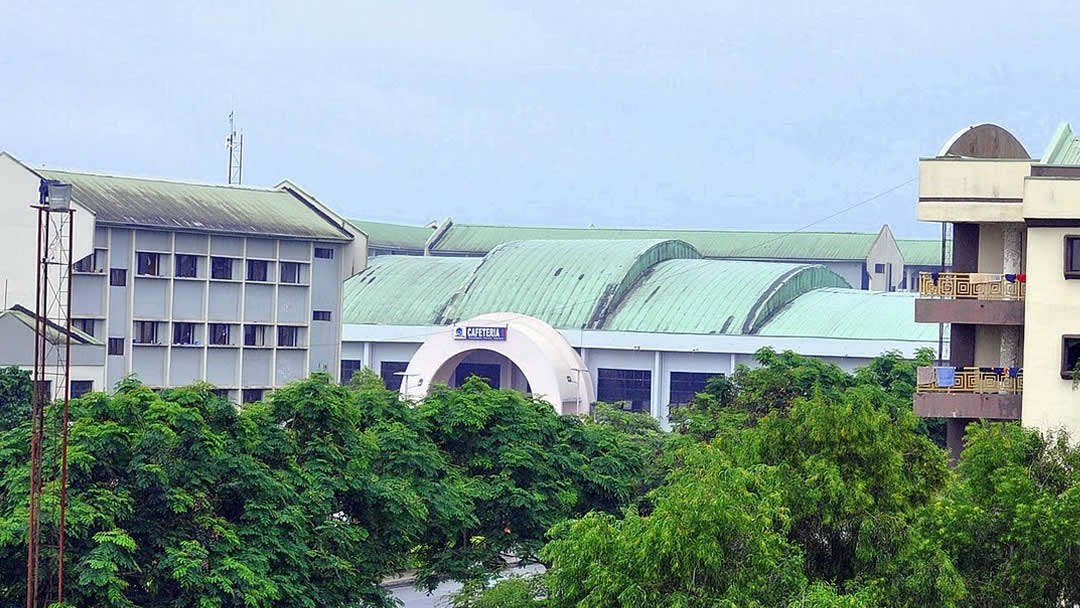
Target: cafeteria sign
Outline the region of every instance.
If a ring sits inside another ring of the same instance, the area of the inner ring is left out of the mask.
[[[458,326],[454,328],[454,340],[499,341],[505,341],[507,334],[507,326]]]

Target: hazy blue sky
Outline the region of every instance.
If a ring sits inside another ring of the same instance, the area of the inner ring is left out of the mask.
[[[951,134],[970,123],[997,122],[1012,131],[1037,157],[1059,121],[1080,118],[1080,83],[1071,72],[1078,54],[1075,3],[1011,2],[716,2],[702,1],[470,2],[241,3],[65,2],[6,0],[0,19],[0,148],[33,165],[224,182],[226,115],[234,107],[246,138],[244,182],[263,186],[289,177],[350,217],[420,223],[449,215],[460,221],[525,224],[783,229],[798,227],[916,176],[918,156],[932,155]],[[887,221],[900,236],[935,235],[937,228],[914,222],[915,183],[821,225],[825,229],[871,230]]]

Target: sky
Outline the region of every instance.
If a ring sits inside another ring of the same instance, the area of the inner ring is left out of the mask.
[[[0,21],[0,148],[32,165],[220,183],[226,181],[227,116],[232,109],[244,134],[244,184],[271,186],[288,178],[349,218],[420,224],[448,217],[460,222],[527,225],[792,230],[803,228],[869,231],[888,223],[896,236],[936,236],[940,228],[915,221],[918,157],[933,156],[954,132],[987,121],[1008,128],[1037,158],[1060,122],[1080,119],[1080,82],[1066,70],[1076,60],[1075,4],[1063,2],[828,2],[661,0],[386,2],[66,2],[7,0]],[[891,190],[888,194],[830,218],[834,213]]]

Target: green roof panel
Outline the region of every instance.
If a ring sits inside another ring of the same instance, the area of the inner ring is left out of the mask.
[[[898,292],[877,292],[855,289],[823,288],[811,291],[796,298],[778,311],[763,326],[758,333],[762,335],[775,336],[920,341],[932,342],[938,340],[938,326],[934,324],[915,323],[914,304],[918,294]]]
[[[685,242],[673,240],[538,240],[509,242],[498,246],[486,256],[443,314],[441,323],[450,323],[492,312],[514,312],[536,317],[558,328],[601,328],[613,308],[643,273],[656,264],[671,259],[691,259],[700,257],[697,251]]]
[[[480,258],[429,257],[386,255],[370,257],[367,269],[345,281],[342,318],[344,323],[353,324],[420,325],[436,325],[439,315],[451,297],[481,262]]]
[[[1040,161],[1041,164],[1050,165],[1080,165],[1080,137],[1072,131],[1071,126],[1066,122],[1059,126],[1052,137]]]
[[[671,260],[657,264],[621,304],[604,328],[611,330],[668,333],[713,334],[740,334],[753,333],[761,321],[792,299],[811,289],[828,286],[850,287],[839,275],[821,266],[812,265],[728,260]]]
[[[40,176],[72,184],[72,199],[94,212],[97,222],[153,228],[226,232],[264,235],[270,237],[285,237],[323,239],[343,241],[351,239],[351,235],[310,206],[286,190],[192,183],[143,178],[123,177],[47,169],[34,169]]]
[[[896,241],[904,260],[905,265],[920,266],[940,266],[941,260],[941,241],[930,239],[897,239]],[[949,239],[946,243],[946,265],[951,265],[952,255],[952,243]]]
[[[375,247],[417,250],[422,252],[425,248],[426,243],[433,233],[435,228],[380,222],[357,220],[349,220],[349,223],[367,234],[369,247]]]

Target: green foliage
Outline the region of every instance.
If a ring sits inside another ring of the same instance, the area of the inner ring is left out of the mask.
[[[22,370],[15,366],[0,368],[0,432],[13,429],[30,417],[32,393],[32,384],[30,372]]]
[[[963,577],[969,594],[964,606],[994,607],[1015,606],[1072,606],[1080,603],[1080,450],[1063,435],[1043,435],[1015,424],[970,424],[964,450],[957,469],[957,478],[926,511],[921,521],[926,533],[937,538]]]
[[[804,586],[801,552],[786,539],[790,520],[781,502],[780,479],[773,468],[760,466],[746,468],[734,466],[723,449],[701,443],[686,450],[684,466],[672,473],[670,483],[656,490],[654,511],[645,517],[630,509],[621,517],[596,513],[555,528],[552,542],[544,549],[544,558],[552,563],[548,578],[550,607],[596,606],[655,607],[755,606],[775,605],[775,598],[789,597]]]
[[[462,589],[451,596],[450,608],[546,608],[548,604],[545,599],[547,592],[544,575],[513,576],[499,581],[489,588],[484,580],[476,579],[466,582]]]

